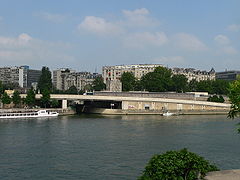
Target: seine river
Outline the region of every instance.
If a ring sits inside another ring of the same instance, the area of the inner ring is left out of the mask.
[[[229,120],[223,115],[211,115],[163,117],[159,116],[96,116],[92,115],[86,116],[64,116],[53,119],[9,120],[0,120],[0,179],[3,180],[65,180],[81,179],[86,180],[133,180],[140,176],[143,169],[152,155],[170,150],[177,150],[185,147],[213,162],[221,169],[229,169],[240,168],[240,134],[237,134],[236,125],[240,120]]]

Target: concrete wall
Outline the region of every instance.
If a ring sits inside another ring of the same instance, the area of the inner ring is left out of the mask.
[[[152,101],[146,102],[127,101],[123,101],[122,104],[122,109],[125,110],[145,110],[164,111],[168,110],[171,111],[184,111],[182,112],[192,111],[229,111],[229,107],[224,107],[212,105],[208,105],[192,104],[179,103],[159,102],[150,102]]]

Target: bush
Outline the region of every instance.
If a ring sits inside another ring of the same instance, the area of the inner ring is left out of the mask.
[[[140,179],[138,180],[194,180],[198,178],[200,176],[201,179],[205,176],[207,172],[213,171],[217,171],[219,169],[214,165],[212,165],[206,160],[202,157],[197,155],[197,154],[190,152],[186,149],[181,149],[183,150],[175,151],[169,151],[163,154],[159,155],[154,155],[146,166],[142,176],[138,178]]]
[[[210,96],[207,100],[207,101],[214,102],[218,102],[223,103],[225,101],[223,97],[224,96],[219,95],[221,96],[213,95],[215,96]]]

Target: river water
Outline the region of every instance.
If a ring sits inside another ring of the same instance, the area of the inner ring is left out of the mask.
[[[84,115],[80,116],[64,116],[56,118],[44,119],[0,120],[0,180],[13,180],[17,179],[22,180],[71,180],[75,179],[92,180],[133,180],[140,176],[146,164],[152,155],[170,150],[177,150],[185,147],[213,162],[221,169],[229,169],[240,168],[240,134],[237,134],[236,125],[240,120],[229,120],[223,115],[211,115],[163,117],[146,115],[147,116],[106,116]]]

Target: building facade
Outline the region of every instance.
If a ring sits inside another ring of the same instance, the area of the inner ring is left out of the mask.
[[[115,80],[119,80],[121,79],[121,75],[125,72],[130,72],[134,74],[135,78],[139,79],[138,80],[144,75],[150,72],[153,72],[156,67],[158,67],[163,66],[160,64],[139,64],[135,65],[124,65],[108,66],[104,66],[102,69],[102,74],[105,84],[109,79],[110,81]]]
[[[65,78],[68,74],[73,73],[76,71],[68,68],[62,68],[60,69],[54,70],[53,73],[53,87],[58,90],[65,90]]]
[[[68,90],[71,86],[75,86],[76,87],[78,91],[87,89],[91,86],[93,82],[96,77],[100,76],[102,76],[97,73],[83,72],[77,72],[74,70],[64,68],[60,69],[53,71],[53,86],[58,90],[64,90],[64,91]]]
[[[39,70],[35,70],[29,69],[29,66],[21,66],[19,67],[16,66],[12,67],[1,67],[0,70],[0,81],[4,84],[14,84],[22,88],[30,88],[32,83],[34,83],[38,82],[38,80],[41,74],[41,71]]]
[[[181,74],[186,76],[188,80],[189,83],[191,80],[195,80],[199,82],[199,81],[208,80],[215,80],[216,76],[215,70],[213,68],[209,71],[210,72],[197,70],[193,68],[172,68],[172,73],[176,75],[180,75]]]
[[[232,81],[236,80],[240,78],[240,71],[225,71],[223,72],[217,72],[216,75],[216,79],[218,79]]]

